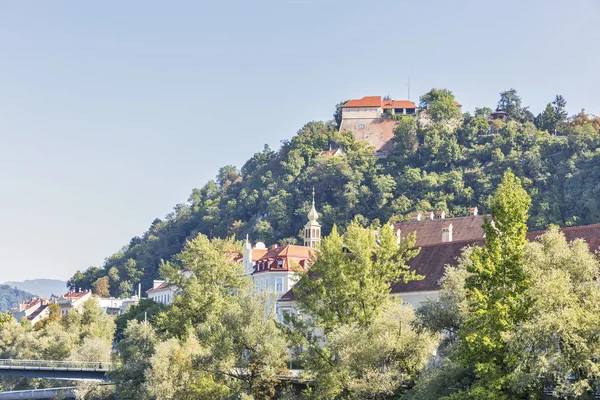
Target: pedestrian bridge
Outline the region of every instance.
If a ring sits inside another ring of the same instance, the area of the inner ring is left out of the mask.
[[[109,380],[107,374],[112,367],[111,363],[101,362],[60,361],[46,360],[30,360],[0,359],[0,376],[10,376],[34,378],[54,379],[84,381],[105,382]]]

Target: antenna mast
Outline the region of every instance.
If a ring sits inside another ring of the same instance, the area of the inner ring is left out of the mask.
[[[410,102],[410,76],[408,76],[408,82],[407,86],[408,92],[408,99]]]

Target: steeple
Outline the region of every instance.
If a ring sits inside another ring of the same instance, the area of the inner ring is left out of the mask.
[[[318,247],[321,241],[321,225],[317,222],[319,215],[316,210],[315,203],[315,192],[313,186],[312,197],[312,207],[308,214],[308,221],[304,229],[304,246],[314,248]]]
[[[243,261],[243,266],[246,274],[250,275],[253,271],[252,256],[252,245],[249,240],[249,236],[247,234],[244,246]]]

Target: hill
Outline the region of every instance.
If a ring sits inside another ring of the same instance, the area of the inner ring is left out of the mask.
[[[312,187],[316,192],[316,202],[325,236],[335,223],[342,231],[354,217],[366,226],[404,219],[413,211],[445,210],[448,216],[467,215],[470,206],[485,211],[489,197],[506,169],[511,168],[522,180],[533,201],[529,229],[542,229],[551,224],[566,226],[600,222],[600,120],[583,112],[567,119],[566,102],[560,95],[537,116],[533,115],[513,89],[501,93],[497,113],[487,107],[477,108],[473,114],[462,113],[450,91],[434,89],[421,97],[418,116],[391,116],[396,122],[392,149],[386,158],[376,158],[372,149],[349,132],[339,132],[334,122],[309,122],[275,152],[266,145],[239,169],[233,166],[223,166],[215,179],[192,191],[187,201],[180,203],[163,219],[155,219],[143,235],[134,237],[118,252],[107,258],[104,265],[77,272],[69,282],[70,287],[88,289],[101,278],[103,287],[109,286],[111,295],[124,296],[132,294],[139,281],[146,290],[159,278],[158,268],[162,260],[167,260],[181,250],[186,240],[200,233],[215,237],[233,236],[241,240],[248,234],[252,240],[270,243],[298,243],[310,204]],[[346,156],[332,157],[321,153],[330,148],[343,148]],[[339,108],[335,120],[339,124]]]
[[[30,300],[34,295],[25,291],[23,291],[8,285],[0,285],[0,312],[4,312],[16,307],[23,301]]]
[[[17,281],[6,282],[2,285],[7,285],[11,287],[15,287],[20,290],[32,293],[36,296],[41,297],[49,297],[53,295],[59,296],[63,294],[67,291],[67,283],[66,281],[50,279],[36,279],[32,280],[26,280],[23,282],[15,282]]]

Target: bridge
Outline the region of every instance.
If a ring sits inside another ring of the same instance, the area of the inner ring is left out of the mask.
[[[38,389],[28,390],[10,391],[0,392],[0,400],[11,400],[28,399],[32,400],[53,399],[59,398],[66,399],[76,399],[75,393],[76,387],[58,387],[56,388]]]
[[[60,361],[44,360],[26,360],[0,359],[0,376],[12,376],[34,378],[55,379],[81,381],[104,382],[109,381],[107,374],[112,367],[112,363],[102,362]]]

